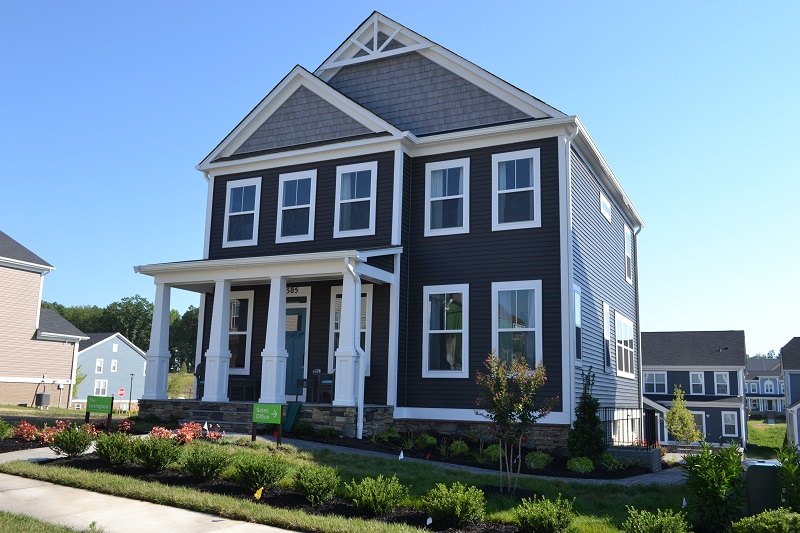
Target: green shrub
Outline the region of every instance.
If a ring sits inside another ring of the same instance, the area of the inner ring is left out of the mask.
[[[9,424],[4,421],[0,420],[0,441],[11,437],[13,432],[13,426]]]
[[[796,445],[785,442],[778,451],[778,458],[780,463],[777,469],[778,478],[782,496],[785,506],[795,512],[800,512],[800,463],[798,463],[798,449]]]
[[[298,420],[294,425],[292,429],[292,433],[298,435],[302,435],[306,436],[313,435],[315,432],[313,425],[309,422],[304,420]]]
[[[322,439],[327,442],[335,441],[337,439],[341,436],[341,431],[338,429],[330,427],[326,427],[321,429],[317,432]]]
[[[72,426],[57,432],[53,435],[50,448],[58,454],[70,457],[76,457],[86,452],[92,443],[94,438],[86,426]]]
[[[744,501],[741,458],[735,442],[714,454],[710,446],[703,439],[700,444],[700,454],[686,455],[685,462],[681,467],[687,474],[686,486],[689,492],[688,505],[689,521],[698,529],[712,533],[727,531],[733,521],[740,517]]]
[[[573,457],[587,457],[593,460],[599,459],[606,450],[607,446],[601,420],[599,414],[599,400],[593,396],[592,391],[594,384],[595,376],[590,366],[587,374],[582,371],[583,390],[575,409],[575,420],[572,427],[569,431],[567,442],[568,449]]]
[[[622,461],[613,456],[610,452],[604,452],[599,459],[598,463],[600,467],[609,472],[619,470],[625,467]]]
[[[422,502],[424,510],[432,517],[435,527],[459,527],[471,522],[482,520],[485,515],[485,497],[483,491],[473,486],[468,487],[455,481],[449,489],[444,483],[438,483],[424,495]]]
[[[552,463],[553,459],[551,455],[541,451],[535,451],[527,454],[525,457],[525,463],[528,468],[534,470],[539,470],[547,468]]]
[[[448,448],[448,455],[454,457],[466,455],[469,451],[469,446],[462,440],[458,439],[453,441]]]
[[[504,452],[502,448],[497,444],[492,444],[484,449],[483,452],[489,462],[496,462],[500,460],[504,456]]]
[[[380,516],[391,512],[400,507],[408,495],[408,489],[402,485],[394,474],[391,479],[380,475],[376,478],[367,477],[357,484],[354,479],[351,484],[345,484],[345,490],[347,497],[353,500],[354,505],[360,512],[375,516]]]
[[[595,468],[592,460],[587,457],[574,457],[569,459],[567,463],[567,469],[574,472],[583,474],[587,474],[592,472]]]
[[[432,446],[436,446],[438,442],[436,438],[428,434],[423,433],[419,435],[416,439],[416,447],[421,450]]]
[[[95,452],[99,458],[109,465],[114,466],[120,465],[132,462],[134,457],[133,450],[134,443],[132,437],[125,433],[102,433],[98,435],[95,446]]]
[[[175,462],[180,458],[182,450],[179,446],[179,440],[171,438],[159,438],[150,436],[138,439],[134,442],[133,451],[135,461],[140,464],[146,469],[150,471],[160,471],[166,469],[171,463]]]
[[[254,492],[261,488],[270,489],[279,483],[285,476],[290,468],[288,462],[279,455],[275,453],[263,454],[251,453],[247,453],[238,458],[235,464],[233,475],[234,481],[248,490]]]
[[[786,533],[800,530],[800,514],[792,512],[788,509],[776,509],[774,510],[768,510],[756,515],[740,519],[739,521],[733,523],[732,528],[733,533]]]
[[[333,496],[341,480],[339,474],[335,468],[323,466],[305,465],[297,469],[293,481],[293,487],[307,498],[313,505],[324,502]]]
[[[575,516],[572,507],[574,500],[562,499],[560,493],[555,501],[549,500],[543,497],[539,500],[535,497],[531,499],[523,499],[520,505],[514,509],[515,520],[523,533],[563,533],[567,531]]]
[[[202,480],[208,480],[218,478],[231,462],[231,455],[229,450],[224,447],[214,444],[199,442],[195,442],[188,446],[183,453],[181,469],[196,478]]]
[[[657,514],[644,510],[638,510],[630,506],[626,506],[629,514],[622,526],[623,533],[688,533],[690,529],[683,513],[670,510],[666,510],[658,509]]]

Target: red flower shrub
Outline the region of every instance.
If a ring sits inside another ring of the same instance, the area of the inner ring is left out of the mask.
[[[172,431],[160,426],[156,426],[152,428],[149,434],[151,437],[158,438],[172,438],[173,436]]]
[[[199,423],[193,422],[186,422],[181,425],[181,428],[177,430],[177,439],[184,443],[190,443],[196,438],[202,438],[203,430]]]
[[[13,438],[29,441],[35,441],[39,432],[38,428],[23,418],[18,424],[14,426],[12,437]]]
[[[126,418],[118,423],[117,426],[116,431],[119,432],[129,433],[134,423],[134,421],[130,418]]]
[[[86,423],[81,426],[84,430],[85,430],[88,435],[94,437],[98,435],[99,431],[99,429],[92,423]]]

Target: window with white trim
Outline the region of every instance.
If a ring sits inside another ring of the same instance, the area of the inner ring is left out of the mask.
[[[250,375],[250,356],[252,337],[252,316],[254,291],[231,291],[230,296],[229,339],[229,350],[231,354],[229,365],[229,375]]]
[[[468,157],[463,159],[429,163],[425,164],[425,224],[424,235],[428,236],[456,234],[469,232],[469,173],[470,161]]]
[[[615,313],[616,356],[617,360],[617,375],[630,378],[635,378],[634,371],[634,342],[633,325],[631,321],[618,313]]]
[[[492,185],[493,189],[492,204],[492,231],[541,227],[540,157],[539,148],[492,155]]]
[[[714,372],[715,380],[715,395],[729,395],[729,376],[728,372]]]
[[[517,358],[523,357],[531,368],[542,361],[541,308],[542,292],[540,280],[524,280],[526,281],[492,282],[492,345],[498,356],[507,362],[511,362]]]
[[[95,380],[94,385],[94,390],[93,395],[98,396],[106,396],[108,389],[108,380]]]
[[[689,394],[696,395],[704,395],[704,372],[690,372],[690,390]]]
[[[722,435],[726,437],[738,437],[737,411],[724,411],[721,413],[722,419]]]
[[[295,242],[313,240],[314,234],[315,194],[316,190],[316,169],[279,175],[278,207],[276,233],[276,243]]]
[[[785,387],[783,382],[780,382],[780,394],[785,394]]]
[[[581,289],[578,285],[574,287],[575,325],[575,353],[576,359],[580,360],[582,357],[582,336],[581,313],[582,306],[581,305]]]
[[[750,402],[751,409],[756,410],[758,410],[758,400],[754,399],[751,399]]]
[[[225,215],[223,233],[223,247],[249,246],[257,244],[261,177],[230,181],[227,184]]]
[[[365,352],[365,375],[369,377],[371,367],[370,360],[371,344],[373,285],[365,284],[361,288],[359,323],[359,340],[361,349]],[[328,373],[334,372],[335,364],[335,351],[338,347],[341,315],[342,297],[342,286],[338,286],[331,289],[331,316],[329,342]]]
[[[665,394],[667,391],[667,377],[666,372],[644,372],[644,393],[660,393]]]
[[[764,393],[767,394],[774,394],[774,386],[773,382],[768,380],[764,382]]]
[[[113,343],[112,346],[112,352],[117,353],[118,351],[119,344],[117,343]]]
[[[95,373],[97,374],[101,374],[103,373],[104,361],[103,359],[96,359],[96,364]]]
[[[467,284],[455,285],[429,286],[423,288],[423,364],[422,373],[423,377],[469,378],[468,342],[469,338],[469,290]]]
[[[625,251],[625,277],[627,282],[632,284],[633,280],[633,262],[632,253],[633,237],[631,229],[627,225],[624,227]]]
[[[696,428],[700,433],[702,439],[706,434],[706,419],[705,412],[701,411],[691,411],[694,418]]]
[[[752,393],[757,393],[758,391],[758,387],[757,383],[753,382],[752,381],[749,385],[749,392]]]
[[[610,305],[603,301],[603,324],[604,346],[604,364],[606,369],[610,369],[612,367],[611,356],[612,351],[611,334],[611,314]]]
[[[603,216],[610,222],[612,221],[612,214],[611,205],[609,199],[601,192],[599,193],[600,203],[600,210]]]
[[[113,372],[117,372],[118,360],[114,359],[112,359],[111,362],[110,372],[115,373]]]
[[[341,237],[375,235],[375,222],[377,175],[377,162],[369,162],[342,166],[337,167],[336,195],[334,233],[335,238]]]

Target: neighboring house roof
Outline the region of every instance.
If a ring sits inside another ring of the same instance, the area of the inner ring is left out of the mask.
[[[79,355],[91,348],[96,346],[113,338],[118,338],[124,342],[138,353],[142,358],[146,357],[146,354],[133,343],[120,333],[116,332],[109,333],[87,333],[88,339],[81,342],[79,351]]]
[[[783,370],[800,370],[800,337],[793,337],[780,351],[780,358]]]
[[[60,315],[54,310],[47,308],[41,308],[40,313],[38,336],[40,338],[65,340],[74,342],[87,338],[87,336],[72,324]]]
[[[22,268],[29,270],[48,272],[54,270],[53,266],[5,233],[0,230],[0,265]]]
[[[745,340],[744,331],[686,331],[682,332],[642,332],[641,337],[642,366],[671,366],[712,367],[729,366],[744,367],[746,361]]]
[[[745,370],[745,380],[755,380],[761,377],[768,377],[779,376],[781,373],[781,362],[779,358],[747,358]]]

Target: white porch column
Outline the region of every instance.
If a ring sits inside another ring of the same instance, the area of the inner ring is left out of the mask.
[[[204,394],[202,400],[208,402],[228,402],[228,377],[231,354],[229,348],[230,308],[230,280],[216,280],[215,287],[209,345],[205,355],[205,377]]]
[[[170,296],[171,287],[163,283],[156,283],[156,290],[149,348],[146,354],[146,373],[142,399],[167,399],[168,378],[170,354],[168,346],[169,340]]]
[[[260,403],[273,403],[282,404],[286,403],[285,397],[286,369],[288,357],[285,345],[286,295],[286,279],[282,277],[272,277],[270,288],[265,347],[262,353],[262,370]]]
[[[357,402],[358,386],[358,372],[359,354],[356,348],[360,340],[359,330],[360,326],[361,282],[359,277],[351,270],[348,262],[347,269],[351,271],[344,271],[343,279],[339,342],[335,352],[336,369],[335,374],[335,395],[333,405],[340,406],[355,406]]]

